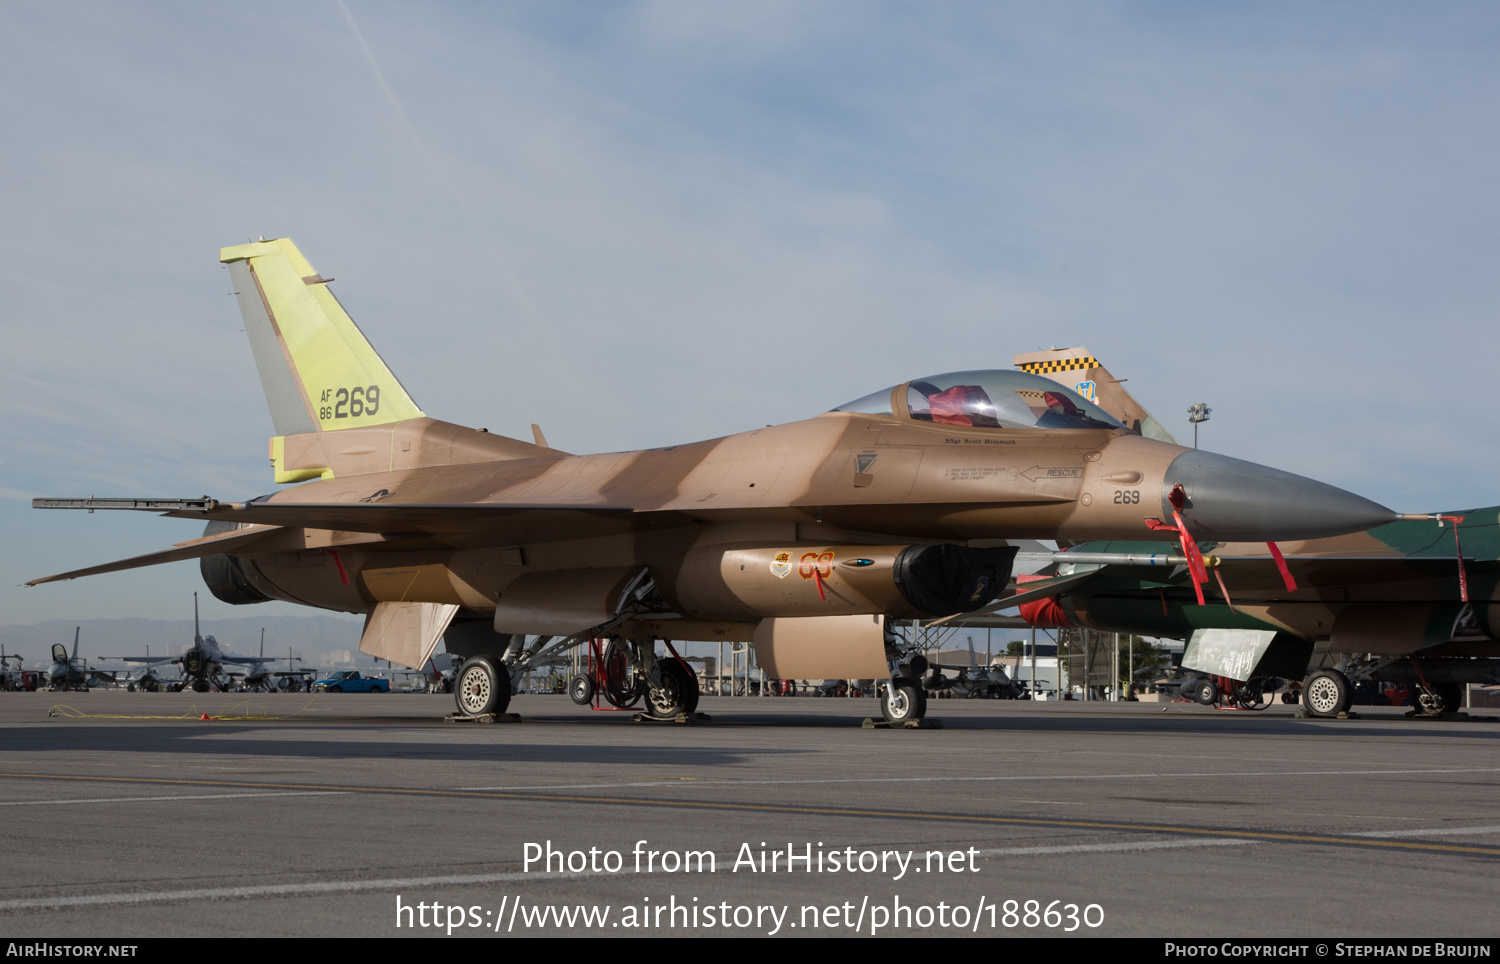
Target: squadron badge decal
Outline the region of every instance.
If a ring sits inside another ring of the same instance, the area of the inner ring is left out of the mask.
[[[790,552],[783,551],[777,553],[769,567],[772,574],[779,578],[786,578],[791,572]]]

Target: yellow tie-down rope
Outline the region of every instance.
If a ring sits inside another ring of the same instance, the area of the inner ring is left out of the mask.
[[[137,714],[105,714],[84,712],[70,705],[56,704],[49,708],[47,717],[61,717],[77,719],[111,719],[213,721],[283,720],[292,718],[306,711],[323,694],[315,693],[303,706],[289,714],[273,715],[266,712],[264,706],[259,700],[241,699],[230,704],[229,711],[212,715],[194,705],[184,712],[176,715]],[[238,714],[234,712],[237,708],[252,706],[261,709],[260,713],[247,712]]]

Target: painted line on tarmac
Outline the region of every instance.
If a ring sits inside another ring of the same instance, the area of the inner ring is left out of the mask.
[[[989,826],[1025,826],[1251,839],[1264,842],[1308,843],[1378,849],[1455,853],[1500,858],[1500,847],[1383,839],[1342,834],[1300,833],[1212,827],[971,814],[719,801],[657,799],[557,793],[464,791],[433,788],[256,783],[158,778],[19,773],[0,773],[0,778],[261,789],[339,791],[354,794],[482,799],[574,804],[590,806],[605,805],[674,810],[697,810],[737,813],[771,813],[918,821]]]
[[[398,878],[249,886],[166,891],[27,898],[0,900],[0,911],[57,909],[95,905],[151,903],[368,891],[415,887],[464,885],[542,880],[557,880],[609,875],[602,873],[507,873],[459,875],[418,878]]]
[[[411,878],[316,882],[167,891],[24,898],[0,900],[0,912],[10,911],[62,909],[83,906],[182,902],[223,899],[287,896],[465,885],[543,881],[619,876],[611,873],[583,871],[578,873],[536,872],[511,872]],[[1103,844],[992,849],[977,851],[977,857],[1012,857],[1190,848],[1194,847],[1247,845],[1258,842],[1250,839],[1205,838],[1178,840],[1126,842]],[[727,863],[732,855],[714,855]]]
[[[1245,838],[1204,838],[1111,843],[992,849],[978,851],[976,857],[1018,857],[1060,854],[1145,851],[1212,846],[1238,846],[1254,844],[1262,841]]]
[[[1020,782],[1159,779],[1182,778],[1183,772],[1170,773],[1140,773],[1021,775],[886,777],[726,780],[692,780],[692,786],[739,786],[958,782]],[[1278,770],[1272,771],[1206,772],[1201,775],[1212,779],[1280,777],[1460,774],[1500,773],[1500,767],[1346,770]],[[528,786],[459,787],[454,790],[468,792],[508,791],[523,792],[638,786],[682,786],[682,781],[653,781],[647,782]]]
[[[1369,831],[1352,834],[1352,836],[1375,838],[1401,838],[1492,834],[1500,833],[1500,826],[1482,826],[1478,827],[1451,827],[1431,829],[1384,831]]]
[[[266,792],[136,797],[125,797],[13,801],[0,801],[0,806],[58,805],[143,802],[210,800],[245,798],[298,797],[347,794],[349,791],[333,790],[320,791],[270,791]]]

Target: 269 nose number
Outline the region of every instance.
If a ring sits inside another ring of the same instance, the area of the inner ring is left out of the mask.
[[[1140,494],[1139,490],[1115,490],[1113,504],[1138,504],[1140,501]]]

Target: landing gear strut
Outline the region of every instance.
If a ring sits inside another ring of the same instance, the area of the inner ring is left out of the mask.
[[[907,676],[896,676],[887,683],[881,701],[882,715],[888,724],[899,725],[917,721],[925,717],[926,707],[926,694],[918,681]]]

